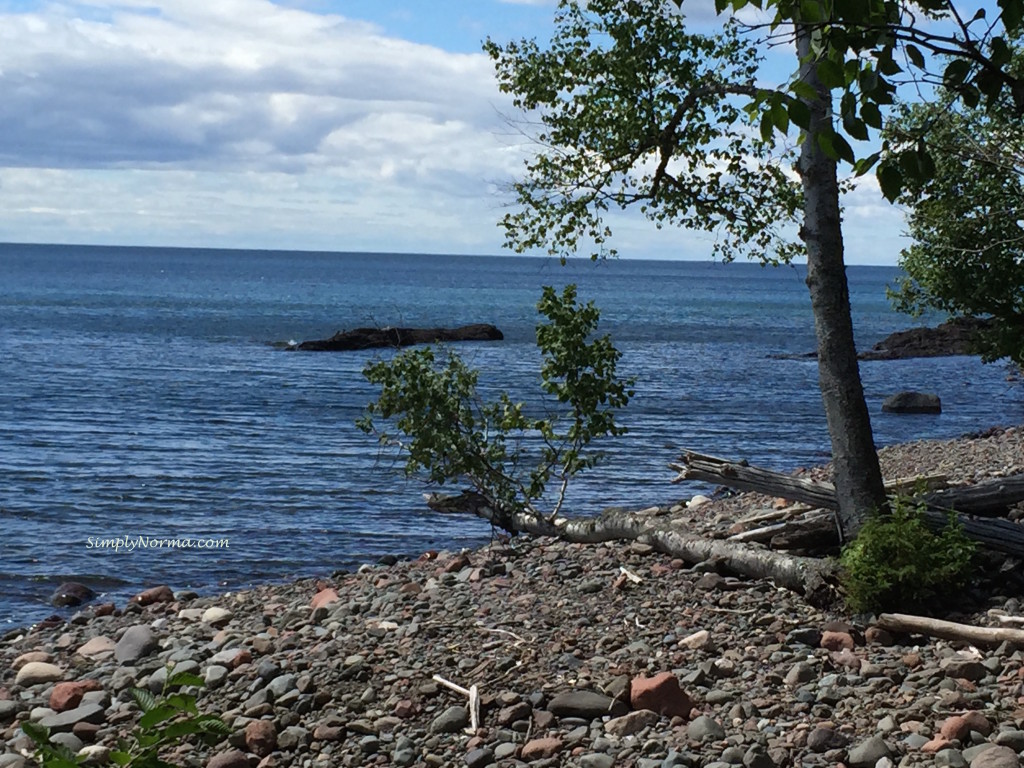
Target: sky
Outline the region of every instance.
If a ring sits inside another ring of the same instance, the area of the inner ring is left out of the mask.
[[[499,42],[551,34],[555,0],[247,0],[0,0],[0,241],[348,251],[502,254],[503,234],[497,224],[513,200],[508,186],[522,175],[523,162],[534,148],[515,128],[511,99],[498,91],[490,60],[480,50],[488,35]],[[871,177],[844,200],[848,264],[894,264],[905,241],[903,215],[884,201]],[[711,259],[711,235],[667,228],[660,231],[639,217],[617,221],[613,244],[624,258]],[[710,0],[690,0],[687,12],[696,23],[711,23]]]

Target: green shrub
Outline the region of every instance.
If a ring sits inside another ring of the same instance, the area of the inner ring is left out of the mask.
[[[135,768],[175,768],[172,764],[160,759],[159,753],[166,748],[173,748],[189,737],[195,736],[213,745],[230,734],[231,730],[217,715],[199,713],[194,694],[177,690],[183,686],[203,687],[204,680],[187,672],[174,673],[170,668],[160,698],[145,689],[134,688],[130,691],[143,714],[127,739],[121,740],[117,749],[111,752],[111,761],[114,765]],[[35,744],[35,756],[41,768],[79,768],[81,761],[69,748],[51,742],[49,729],[36,723],[25,722],[21,727]]]
[[[456,353],[436,353],[432,348],[408,350],[387,361],[372,362],[362,371],[369,382],[380,387],[380,397],[367,406],[366,413],[357,423],[361,429],[405,456],[405,473],[422,475],[434,485],[461,481],[487,500],[500,526],[507,527],[509,515],[522,511],[554,519],[564,503],[567,484],[572,476],[595,465],[603,455],[591,443],[600,439],[627,431],[615,421],[615,412],[630,400],[632,380],[619,378],[616,371],[620,355],[608,336],[595,336],[600,314],[592,302],[577,302],[575,285],[567,285],[561,294],[546,286],[537,309],[546,320],[537,325],[537,344],[542,354],[541,386],[551,406],[546,418],[535,418],[524,413],[524,406],[502,391],[492,402],[484,402],[477,392],[478,371],[468,368]],[[557,492],[548,509],[540,509],[548,482],[557,482]],[[383,429],[381,422],[393,422],[394,430]]]
[[[891,503],[889,512],[875,514],[861,529],[856,539],[844,548],[841,556],[842,580],[848,609],[855,612],[919,608],[926,605],[942,592],[964,586],[971,574],[975,545],[964,533],[954,514],[950,513],[947,525],[937,534],[925,524],[924,505],[905,498],[897,498]]]

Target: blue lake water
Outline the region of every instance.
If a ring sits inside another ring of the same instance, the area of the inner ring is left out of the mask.
[[[301,353],[281,351],[282,342],[326,337],[343,328],[384,325],[447,326],[489,321],[504,331],[505,341],[458,347],[488,388],[501,387],[538,407],[534,330],[540,286],[573,283],[602,309],[602,325],[623,352],[622,372],[637,376],[636,397],[622,417],[631,433],[607,446],[610,459],[570,488],[568,512],[590,513],[607,506],[664,503],[694,491],[671,485],[668,465],[683,447],[787,469],[828,461],[828,443],[813,360],[777,358],[814,349],[813,322],[802,267],[763,269],[757,265],[623,260],[599,263],[520,258],[51,246],[0,245],[0,624],[24,624],[53,612],[46,602],[60,580],[78,579],[119,601],[143,587],[163,583],[205,591],[330,572],[384,555],[478,544],[490,534],[484,523],[430,513],[422,504],[423,484],[400,476],[399,466],[353,425],[374,392],[361,376],[362,366],[382,353]],[[957,357],[861,364],[878,445],[919,438],[950,437],[995,425],[1024,423],[1024,395],[1001,366]],[[883,292],[896,273],[894,268],[849,268],[858,343],[865,347],[913,321],[891,311]],[[89,546],[90,537],[227,538],[228,549],[148,549],[116,552]],[[883,397],[905,387],[936,391],[945,403],[942,416],[891,416],[879,412]]]

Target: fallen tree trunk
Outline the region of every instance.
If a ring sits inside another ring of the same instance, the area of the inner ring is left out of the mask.
[[[973,485],[932,491],[920,497],[927,504],[926,520],[932,528],[942,528],[946,523],[949,510],[956,509],[958,520],[967,535],[987,548],[1024,559],[1024,526],[1006,520],[990,519],[983,520],[973,519],[972,515],[993,516],[998,509],[1004,511],[1014,504],[1024,500],[1024,475],[1007,478],[998,478]],[[837,509],[834,485],[828,482],[808,480],[738,462],[687,452],[681,463],[669,465],[680,474],[672,481],[697,480],[721,484],[735,489],[782,497],[817,507]],[[909,481],[901,480],[898,484],[905,487]],[[935,482],[938,477],[923,478]]]
[[[760,546],[711,539],[686,532],[669,518],[648,516],[617,509],[607,510],[597,517],[575,518],[558,518],[553,522],[541,516],[525,512],[501,513],[495,511],[485,497],[475,492],[465,492],[456,496],[427,495],[428,506],[436,511],[473,514],[510,533],[526,533],[557,538],[574,543],[597,543],[616,540],[636,541],[650,545],[659,551],[693,564],[713,559],[732,572],[751,578],[773,580],[776,585],[802,594],[813,605],[833,605],[838,599],[836,571],[832,563],[823,559],[797,556],[772,551]]]
[[[902,614],[881,614],[875,624],[888,631],[922,634],[944,639],[965,641],[979,646],[994,647],[1004,642],[1010,642],[1024,648],[1024,630],[1002,627],[995,628],[966,625],[932,618]]]

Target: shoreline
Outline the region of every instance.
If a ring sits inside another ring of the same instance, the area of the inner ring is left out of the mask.
[[[69,735],[100,752],[137,718],[127,690],[133,685],[159,688],[160,671],[169,660],[207,679],[198,707],[223,716],[235,735],[214,749],[184,747],[169,758],[178,765],[221,768],[348,765],[513,766],[658,766],[774,768],[791,765],[872,768],[882,758],[901,765],[971,766],[986,749],[1012,767],[1024,756],[1024,647],[980,648],[917,636],[893,637],[865,621],[820,611],[769,582],[732,579],[707,563],[689,567],[642,544],[577,545],[520,538],[470,551],[361,567],[356,573],[318,580],[313,578],[202,597],[150,592],[161,599],[54,627],[7,633],[0,642],[0,737],[9,756],[27,746],[16,724],[22,718],[56,718]],[[1008,472],[1024,460],[1024,428],[1010,427],[971,439],[909,443],[879,452],[888,476],[901,469],[946,470],[959,482]],[[985,626],[1024,612],[1022,595],[992,594],[959,619]],[[764,503],[745,494],[701,507],[700,526],[721,527],[747,502]],[[432,680],[435,673],[460,686],[480,687],[482,726],[468,735],[466,699]],[[655,698],[643,698],[652,678],[667,681]],[[34,681],[23,671],[32,664],[53,665]],[[0,757],[0,768],[21,768],[17,758]],[[63,694],[86,687],[75,706]]]

